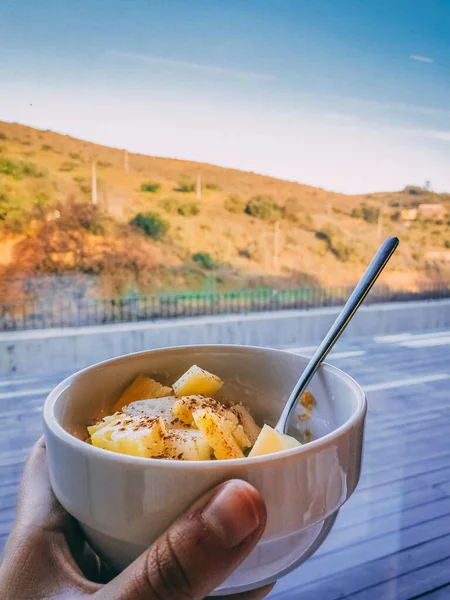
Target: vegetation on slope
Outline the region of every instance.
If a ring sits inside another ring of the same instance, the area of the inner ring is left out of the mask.
[[[256,174],[185,161],[127,154],[123,150],[104,147],[51,132],[0,122],[0,273],[3,285],[0,291],[2,301],[14,299],[20,289],[7,282],[36,276],[69,274],[96,277],[102,294],[123,294],[132,289],[142,293],[166,288],[185,289],[202,287],[212,278],[223,288],[266,285],[286,288],[302,284],[351,285],[360,274],[382,236],[397,234],[403,242],[385,282],[412,288],[429,279],[448,278],[450,235],[450,196],[433,194],[429,189],[409,187],[400,192],[354,196],[348,196]],[[418,218],[410,223],[402,222],[401,211],[424,203],[441,203],[445,214],[431,218]],[[92,164],[96,166],[97,204],[92,204]]]

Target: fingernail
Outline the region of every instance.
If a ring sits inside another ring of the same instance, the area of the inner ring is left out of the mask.
[[[254,492],[248,484],[240,482],[227,482],[205,508],[202,513],[203,521],[208,529],[218,540],[224,548],[229,549],[234,548],[260,527],[260,515],[253,498]]]

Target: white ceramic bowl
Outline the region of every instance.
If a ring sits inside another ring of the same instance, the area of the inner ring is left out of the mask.
[[[290,433],[299,436],[306,427],[312,431],[314,441],[301,447],[266,456],[225,461],[172,461],[126,456],[96,448],[82,441],[86,436],[86,423],[101,410],[108,410],[123,390],[139,373],[150,374],[163,383],[172,383],[194,363],[220,376],[225,382],[222,395],[247,404],[259,423],[275,424],[285,402],[308,359],[288,352],[264,348],[219,345],[162,349],[124,356],[84,369],[59,384],[49,395],[44,405],[44,425],[51,481],[56,496],[65,509],[77,519],[93,547],[117,569],[124,568],[158,537],[176,518],[207,490],[230,478],[244,479],[256,487],[264,497],[268,512],[268,522],[263,538],[248,558],[216,592],[222,594],[242,592],[272,582],[296,567],[315,551],[326,537],[341,506],[352,494],[359,480],[366,404],[364,392],[352,378],[335,367],[324,365],[314,378],[309,388],[316,398],[317,405],[310,420],[305,422],[294,416]]]

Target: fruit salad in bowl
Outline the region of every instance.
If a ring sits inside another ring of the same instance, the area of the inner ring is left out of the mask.
[[[242,346],[208,345],[158,349],[115,358],[80,371],[59,384],[49,395],[44,406],[44,427],[51,484],[60,503],[78,522],[93,549],[118,571],[127,567],[204,493],[228,479],[241,479],[253,485],[263,496],[267,509],[267,524],[262,538],[245,562],[212,594],[220,596],[245,592],[272,582],[298,566],[318,549],[329,533],[340,507],[351,496],[359,480],[366,404],[364,392],[352,378],[335,367],[324,364],[317,372],[289,424],[289,439],[272,430],[300,374],[309,361],[307,357],[268,348]]]
[[[262,428],[258,426],[250,412],[242,403],[227,404],[213,397],[223,387],[223,381],[217,376],[193,364],[170,388],[150,377],[140,374],[114,404],[115,413],[97,420],[87,428],[89,436],[87,442],[99,448],[128,455],[149,458],[180,460],[224,460],[258,456],[297,447],[302,444],[293,437],[279,433],[266,423]],[[312,406],[311,397],[309,393],[308,407]]]

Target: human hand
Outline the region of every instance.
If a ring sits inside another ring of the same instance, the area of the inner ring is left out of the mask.
[[[163,534],[156,542],[122,573],[116,576],[90,549],[77,523],[61,506],[52,492],[47,467],[45,444],[42,437],[30,453],[20,488],[16,520],[6,546],[3,562],[0,568],[0,595],[3,600],[81,599],[102,600],[201,600],[210,593],[246,558],[261,536],[266,522],[265,505],[259,493],[247,483],[240,481],[230,481],[209,492]],[[270,586],[256,591],[225,597],[229,600],[260,600],[270,592]]]

